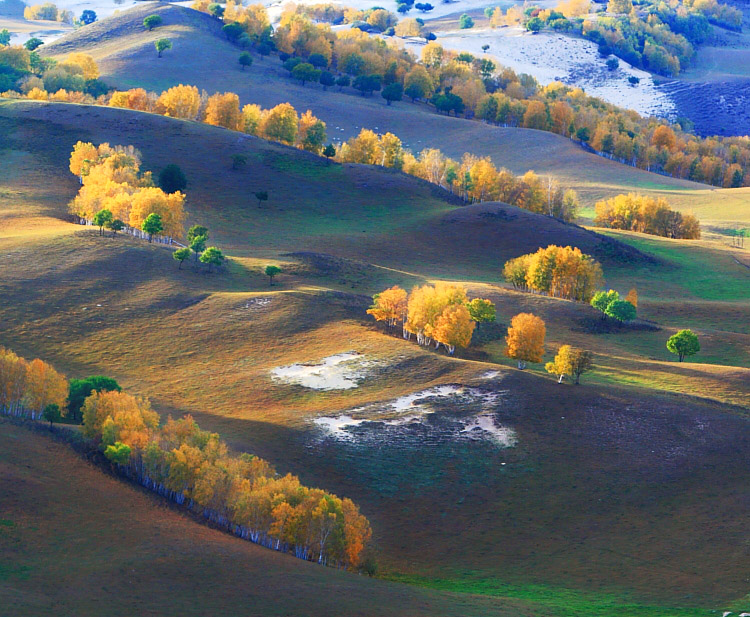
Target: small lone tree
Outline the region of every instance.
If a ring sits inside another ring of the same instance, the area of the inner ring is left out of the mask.
[[[161,189],[165,192],[170,194],[179,191],[184,191],[187,185],[187,179],[179,166],[175,164],[168,164],[159,174],[158,182]]]
[[[211,272],[213,266],[220,266],[225,262],[225,258],[221,250],[216,247],[208,247],[200,257],[200,262],[203,263],[208,264],[209,268],[209,272]]]
[[[189,248],[178,248],[173,254],[173,258],[179,262],[178,269],[181,269],[182,263],[190,257],[191,252]]]
[[[569,345],[563,345],[559,350],[553,362],[550,362],[545,365],[545,369],[552,374],[558,375],[558,383],[561,383],[566,375],[574,376],[576,385],[580,384],[580,376],[591,368],[593,364],[593,354],[589,351],[573,347]]]
[[[683,362],[684,357],[694,355],[700,351],[700,343],[697,335],[689,329],[684,329],[679,331],[668,339],[666,344],[667,348],[670,352],[678,355],[679,362]]]
[[[87,9],[83,11],[81,15],[79,20],[81,24],[89,25],[97,20],[97,16],[95,11]]]
[[[99,233],[100,237],[103,233],[103,228],[109,224],[113,219],[113,215],[111,211],[107,209],[102,209],[95,213],[93,219],[93,223],[98,226],[100,230]]]
[[[327,162],[329,165],[331,159],[336,156],[336,147],[332,144],[328,144],[322,151],[323,156],[326,157]]]
[[[485,53],[489,50],[490,46],[489,44],[483,44],[481,47],[482,51]]]
[[[163,50],[164,51],[172,48],[172,44],[171,40],[166,38],[156,40],[154,44],[156,49],[158,53],[158,57],[162,57]]]
[[[607,316],[611,317],[620,322],[628,322],[634,320],[636,317],[636,308],[629,302],[622,300],[617,300],[609,304],[605,312]]]
[[[386,86],[381,93],[381,95],[386,101],[389,107],[393,101],[401,101],[403,96],[403,86],[399,83],[395,82]]]
[[[59,423],[62,418],[62,414],[59,405],[52,403],[46,406],[43,411],[42,416],[45,420],[49,422],[51,427],[53,423]]]
[[[265,273],[269,278],[269,282],[270,286],[273,286],[273,278],[282,272],[281,268],[275,265],[267,265],[265,268]]]
[[[474,27],[474,22],[472,18],[467,14],[465,13],[460,16],[459,25],[460,29],[470,29]]]
[[[232,160],[232,170],[238,170],[246,166],[247,162],[247,156],[243,154],[235,154],[231,156]]]
[[[530,313],[521,313],[512,318],[506,339],[507,347],[506,353],[509,357],[517,360],[519,369],[523,370],[528,362],[541,362],[544,352],[544,343],[546,332],[546,326],[542,319]]]
[[[143,25],[150,31],[157,27],[161,25],[163,21],[160,15],[153,14],[146,17],[143,21]]]
[[[116,236],[117,232],[125,228],[125,224],[122,220],[118,219],[114,219],[106,224],[106,228],[112,232],[112,239]]]
[[[262,201],[267,201],[269,198],[268,192],[264,190],[265,191],[258,191],[254,193],[254,194],[258,201],[258,206],[260,209]]]
[[[252,55],[246,51],[241,53],[239,57],[239,63],[243,72],[246,67],[250,67],[252,65],[253,61]]]
[[[161,233],[163,230],[163,222],[161,216],[155,213],[150,213],[142,223],[142,230],[149,235],[149,243],[151,243],[153,235]]]

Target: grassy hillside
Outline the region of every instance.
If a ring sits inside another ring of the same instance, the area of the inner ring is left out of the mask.
[[[0,105],[0,128],[7,137],[0,170],[1,342],[28,356],[43,356],[72,376],[99,373],[114,375],[128,390],[150,396],[161,414],[193,412],[205,427],[221,432],[232,445],[258,453],[308,483],[353,497],[373,523],[384,574],[423,585],[524,599],[524,606],[552,615],[692,615],[727,606],[745,593],[746,529],[737,498],[747,487],[749,427],[741,409],[690,397],[654,394],[655,387],[748,405],[747,269],[731,261],[734,253],[707,243],[679,243],[624,233],[615,236],[650,254],[632,252],[593,233],[497,204],[458,208],[428,183],[380,169],[334,165],[294,150],[213,127],[129,111],[47,103],[9,102]],[[497,301],[501,325],[519,310],[530,308],[549,320],[549,360],[558,344],[571,341],[594,349],[599,369],[579,388],[558,386],[550,379],[505,368],[497,331],[460,359],[451,359],[382,333],[364,317],[369,294],[395,282],[406,286],[437,278],[460,280]],[[176,162],[187,174],[190,221],[207,224],[216,243],[233,257],[228,270],[216,276],[175,264],[167,249],[123,237],[110,239],[64,221],[66,206],[79,186],[66,167],[70,148],[79,139],[134,145],[143,151],[145,170]],[[568,302],[512,292],[498,283],[503,260],[551,242],[574,244],[601,255],[609,281],[625,291],[632,282],[642,291],[641,315],[658,322],[662,331],[600,332],[588,328],[594,312]],[[487,413],[518,434],[517,446],[502,449],[487,440],[462,438],[452,427],[478,404],[438,401],[429,422],[403,427],[389,443],[375,427],[349,442],[324,436],[311,421],[448,383],[469,386],[496,397]],[[357,389],[321,391],[273,380],[273,368],[357,350],[376,366]],[[684,324],[698,328],[704,345],[699,364],[667,362],[663,346],[669,331]],[[270,289],[260,268],[275,260],[288,272]],[[231,171],[230,156],[238,152],[249,156],[245,170]],[[267,188],[271,199],[259,209],[251,192]]]
[[[209,612],[238,615],[297,615],[330,613],[362,616],[389,615],[531,615],[532,611],[518,602],[431,591],[359,577],[306,563],[256,546],[210,528],[164,505],[159,499],[108,476],[86,462],[65,445],[0,419],[0,547],[0,599],[5,617],[32,615],[97,615],[105,605],[110,615],[162,615],[166,614],[205,615]]]
[[[558,135],[532,130],[494,127],[482,123],[437,115],[425,106],[402,102],[387,107],[381,97],[362,98],[350,90],[339,94],[336,88],[325,91],[319,86],[301,86],[290,78],[275,56],[265,59],[255,55],[252,68],[242,73],[238,62],[239,50],[217,34],[220,23],[205,14],[168,4],[148,3],[61,38],[44,49],[44,54],[59,57],[74,51],[84,51],[93,55],[100,64],[105,81],[117,88],[144,87],[158,92],[180,83],[194,84],[208,92],[231,91],[238,93],[243,103],[255,102],[267,107],[288,101],[299,110],[310,109],[327,123],[330,139],[344,140],[358,133],[362,127],[395,133],[414,151],[436,146],[452,157],[459,157],[465,152],[491,156],[495,163],[520,174],[532,168],[539,174],[551,174],[567,186],[576,189],[589,207],[598,199],[626,191],[649,192],[667,197],[676,207],[697,213],[703,222],[726,226],[738,221],[750,223],[750,212],[732,205],[735,199],[733,190],[710,190],[704,185],[657,175],[616,163],[586,152],[575,143]],[[165,25],[150,33],[142,27],[142,18],[151,13],[160,13]],[[161,58],[156,57],[153,41],[163,36],[172,39],[174,47]],[[590,217],[592,209],[583,213]]]

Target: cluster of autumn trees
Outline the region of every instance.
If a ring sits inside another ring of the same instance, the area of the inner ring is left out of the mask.
[[[488,300],[477,298],[469,301],[464,286],[439,282],[435,285],[416,286],[409,294],[397,285],[373,296],[373,305],[366,311],[378,321],[383,321],[391,328],[401,322],[404,338],[409,339],[414,334],[418,344],[427,346],[434,342],[436,349],[442,344],[451,356],[457,347],[468,347],[477,323],[490,322],[495,321],[495,308],[493,303]]]
[[[326,20],[326,9],[311,13],[300,7],[286,10],[275,32],[270,33],[260,4],[241,9],[254,15],[246,29],[248,45],[275,46],[283,55],[303,59],[323,83],[345,85],[360,78],[362,89],[378,90],[397,85],[402,93],[412,99],[430,102],[439,111],[477,117],[491,123],[550,131],[582,141],[600,154],[639,168],[719,186],[732,187],[750,185],[750,141],[747,137],[701,138],[659,119],[647,118],[586,95],[580,88],[572,88],[556,82],[542,88],[533,77],[497,66],[490,60],[447,50],[432,40],[423,47],[420,61],[392,41],[370,36],[357,28],[336,32],[326,23],[315,23],[310,18]],[[412,31],[401,33],[407,37],[420,34],[422,26],[415,21]],[[239,20],[224,12],[225,29]],[[334,81],[333,72],[342,76]],[[712,0],[697,0],[707,5]],[[400,95],[386,100],[400,100]]]
[[[96,441],[107,458],[140,483],[152,490],[192,509],[241,537],[276,550],[292,553],[300,558],[324,564],[358,569],[362,566],[371,532],[369,523],[353,502],[322,490],[301,485],[298,478],[290,474],[281,477],[267,461],[246,453],[234,456],[217,434],[201,430],[190,416],[175,421],[170,417],[163,426],[159,426],[159,415],[152,410],[148,400],[117,391],[94,391],[85,401],[82,408],[84,435]]]
[[[62,22],[69,24],[73,24],[74,16],[71,11],[58,8],[55,4],[47,2],[47,3],[25,6],[23,14],[25,20],[41,20]]]
[[[609,228],[628,230],[671,238],[690,239],[699,239],[701,234],[699,221],[695,216],[678,212],[671,209],[667,201],[662,198],[656,198],[635,194],[622,194],[595,204],[596,215],[594,221],[596,225]]]
[[[104,96],[109,89],[99,78],[99,70],[97,64],[90,55],[82,53],[73,53],[60,62],[53,59],[40,56],[37,51],[31,50],[24,46],[0,46],[0,92],[4,98],[10,98],[23,96],[36,100],[55,100],[63,102],[93,102],[97,97]]]
[[[134,230],[141,230],[149,236],[160,234],[169,237],[182,237],[184,233],[184,207],[185,195],[179,191],[168,193],[155,186],[150,172],[140,172],[141,154],[131,146],[111,146],[105,143],[98,146],[85,142],[76,142],[70,158],[70,171],[80,179],[82,185],[77,195],[70,205],[70,212],[81,219],[94,222],[95,216],[100,227],[106,226],[114,231],[128,226]]]
[[[531,291],[555,297],[587,302],[593,297],[603,280],[603,274],[600,264],[592,256],[582,253],[579,248],[550,245],[545,248],[539,248],[537,252],[513,258],[505,263],[503,273],[506,281],[512,284],[514,288],[526,291]]]
[[[538,213],[545,214],[569,222],[576,218],[579,204],[575,191],[563,189],[550,179],[544,180],[531,171],[520,177],[503,168],[497,169],[489,157],[480,158],[466,153],[459,162],[447,157],[438,149],[424,149],[416,156],[402,146],[401,140],[390,132],[380,135],[363,128],[359,134],[341,145],[337,154],[337,161],[379,165],[400,170],[438,185],[469,202],[500,201]]]
[[[58,421],[64,412],[68,395],[68,381],[49,364],[39,359],[28,361],[5,348],[0,347],[0,413],[20,417],[35,419],[43,418],[51,421]]]

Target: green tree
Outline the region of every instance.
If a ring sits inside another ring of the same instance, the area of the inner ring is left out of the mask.
[[[319,83],[323,86],[324,90],[328,90],[326,89],[336,84],[336,80],[333,74],[329,71],[322,71],[319,79]]]
[[[679,358],[679,362],[683,362],[684,357],[694,355],[700,351],[700,344],[697,335],[689,329],[684,329],[679,331],[668,339],[666,345],[668,350],[672,353],[677,354]]]
[[[260,209],[262,201],[267,201],[269,198],[268,192],[264,190],[265,191],[258,191],[254,193],[254,194],[258,201],[258,206]]]
[[[149,243],[151,243],[153,235],[161,233],[163,230],[163,222],[161,216],[155,213],[150,213],[142,223],[142,230],[149,235]]]
[[[106,447],[104,451],[104,454],[107,459],[114,464],[125,465],[129,462],[130,456],[132,451],[130,447],[122,442],[116,441],[115,443]]]
[[[232,170],[238,170],[244,167],[247,163],[247,156],[242,154],[233,154],[232,157]]]
[[[403,92],[403,87],[400,83],[396,82],[386,86],[381,93],[381,96],[387,101],[387,105],[390,106],[393,101],[398,101],[402,100]]]
[[[474,22],[472,18],[467,14],[465,13],[460,16],[459,25],[460,29],[468,29],[473,28]]]
[[[220,266],[225,262],[225,258],[221,250],[216,247],[208,247],[200,257],[200,262],[209,265],[209,272],[211,272],[213,266]]]
[[[73,420],[77,420],[79,412],[86,398],[94,391],[100,392],[105,391],[121,391],[121,388],[115,379],[101,375],[87,377],[83,379],[73,379],[69,380],[68,410]]]
[[[536,33],[542,30],[544,26],[544,22],[538,17],[532,17],[526,24],[526,29],[533,33]]]
[[[316,68],[323,68],[328,66],[328,61],[326,57],[322,54],[318,53],[312,53],[308,58],[308,62]]]
[[[182,263],[190,257],[191,252],[189,248],[180,248],[173,252],[173,258],[179,262],[178,269],[181,269]]]
[[[239,59],[239,63],[243,69],[240,70],[244,71],[246,67],[252,66],[253,60],[252,56],[249,52],[245,51],[240,54]]]
[[[242,26],[238,22],[234,22],[229,24],[226,24],[222,27],[222,31],[230,42],[236,43],[238,40],[245,32]]]
[[[353,87],[361,92],[362,96],[370,95],[375,91],[379,91],[381,88],[381,79],[380,75],[372,74],[374,75],[360,75],[354,79]]]
[[[209,237],[209,233],[208,229],[204,226],[200,225],[192,225],[188,230],[187,235],[187,239],[188,243],[190,243],[199,236],[203,236],[205,242]]]
[[[265,268],[265,273],[269,278],[269,283],[272,287],[274,277],[282,272],[281,268],[275,265],[267,265]]]
[[[629,302],[621,300],[615,300],[608,305],[605,311],[606,315],[615,319],[621,322],[629,322],[636,318],[636,308]]]
[[[323,156],[327,158],[327,163],[330,163],[330,159],[336,156],[336,147],[332,144],[328,144],[322,151]]]
[[[189,242],[189,246],[190,250],[194,253],[196,262],[199,260],[200,254],[206,250],[206,244],[208,237],[205,235],[195,235]]]
[[[3,28],[5,29],[0,30],[0,46],[8,46],[10,42],[11,36],[11,34],[7,28]]]
[[[50,423],[50,429],[53,423],[58,423],[62,420],[62,415],[60,407],[54,403],[46,405],[41,416]]]
[[[475,298],[467,304],[470,316],[472,320],[478,323],[489,322],[494,322],[496,319],[496,306],[489,300],[479,298]]]
[[[103,233],[103,228],[109,224],[113,219],[113,215],[111,211],[107,209],[100,209],[94,216],[92,222],[100,228],[100,237]]]
[[[31,52],[35,50],[45,43],[40,39],[36,37],[32,37],[24,43],[24,47]]]
[[[348,87],[350,85],[351,81],[349,76],[347,75],[343,75],[339,77],[338,77],[336,81],[336,85],[339,87],[339,91],[341,91],[344,87]]]
[[[159,186],[163,191],[170,194],[179,191],[184,191],[187,185],[187,179],[179,166],[175,164],[170,164],[160,171],[158,180]]]
[[[109,230],[112,231],[112,235],[113,239],[116,236],[117,232],[125,228],[125,224],[122,220],[118,219],[114,219],[110,221],[104,226]]]
[[[160,15],[153,14],[148,16],[143,20],[143,24],[149,31],[161,25],[163,21]]]
[[[318,81],[321,75],[321,71],[315,68],[312,64],[303,62],[303,63],[298,64],[292,69],[291,74],[293,78],[299,80],[303,85],[309,81],[314,82]]]
[[[172,48],[172,44],[171,40],[166,38],[156,40],[154,44],[156,49],[158,53],[158,57],[162,57],[163,50],[164,51]]]
[[[225,7],[218,3],[212,3],[208,5],[208,9],[211,15],[218,19],[222,19],[225,11]]]
[[[620,299],[619,292],[610,289],[609,291],[601,291],[596,293],[592,298],[590,304],[596,309],[602,312],[602,319],[606,319],[606,310],[610,304]]]
[[[88,25],[92,24],[97,20],[97,16],[95,11],[87,9],[83,11],[81,15],[79,20],[81,24]]]

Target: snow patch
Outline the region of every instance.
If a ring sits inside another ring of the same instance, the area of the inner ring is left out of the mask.
[[[346,352],[327,357],[317,364],[294,364],[275,368],[271,372],[272,378],[277,381],[289,384],[300,385],[307,388],[319,390],[339,390],[356,388],[377,363],[356,352]]]

